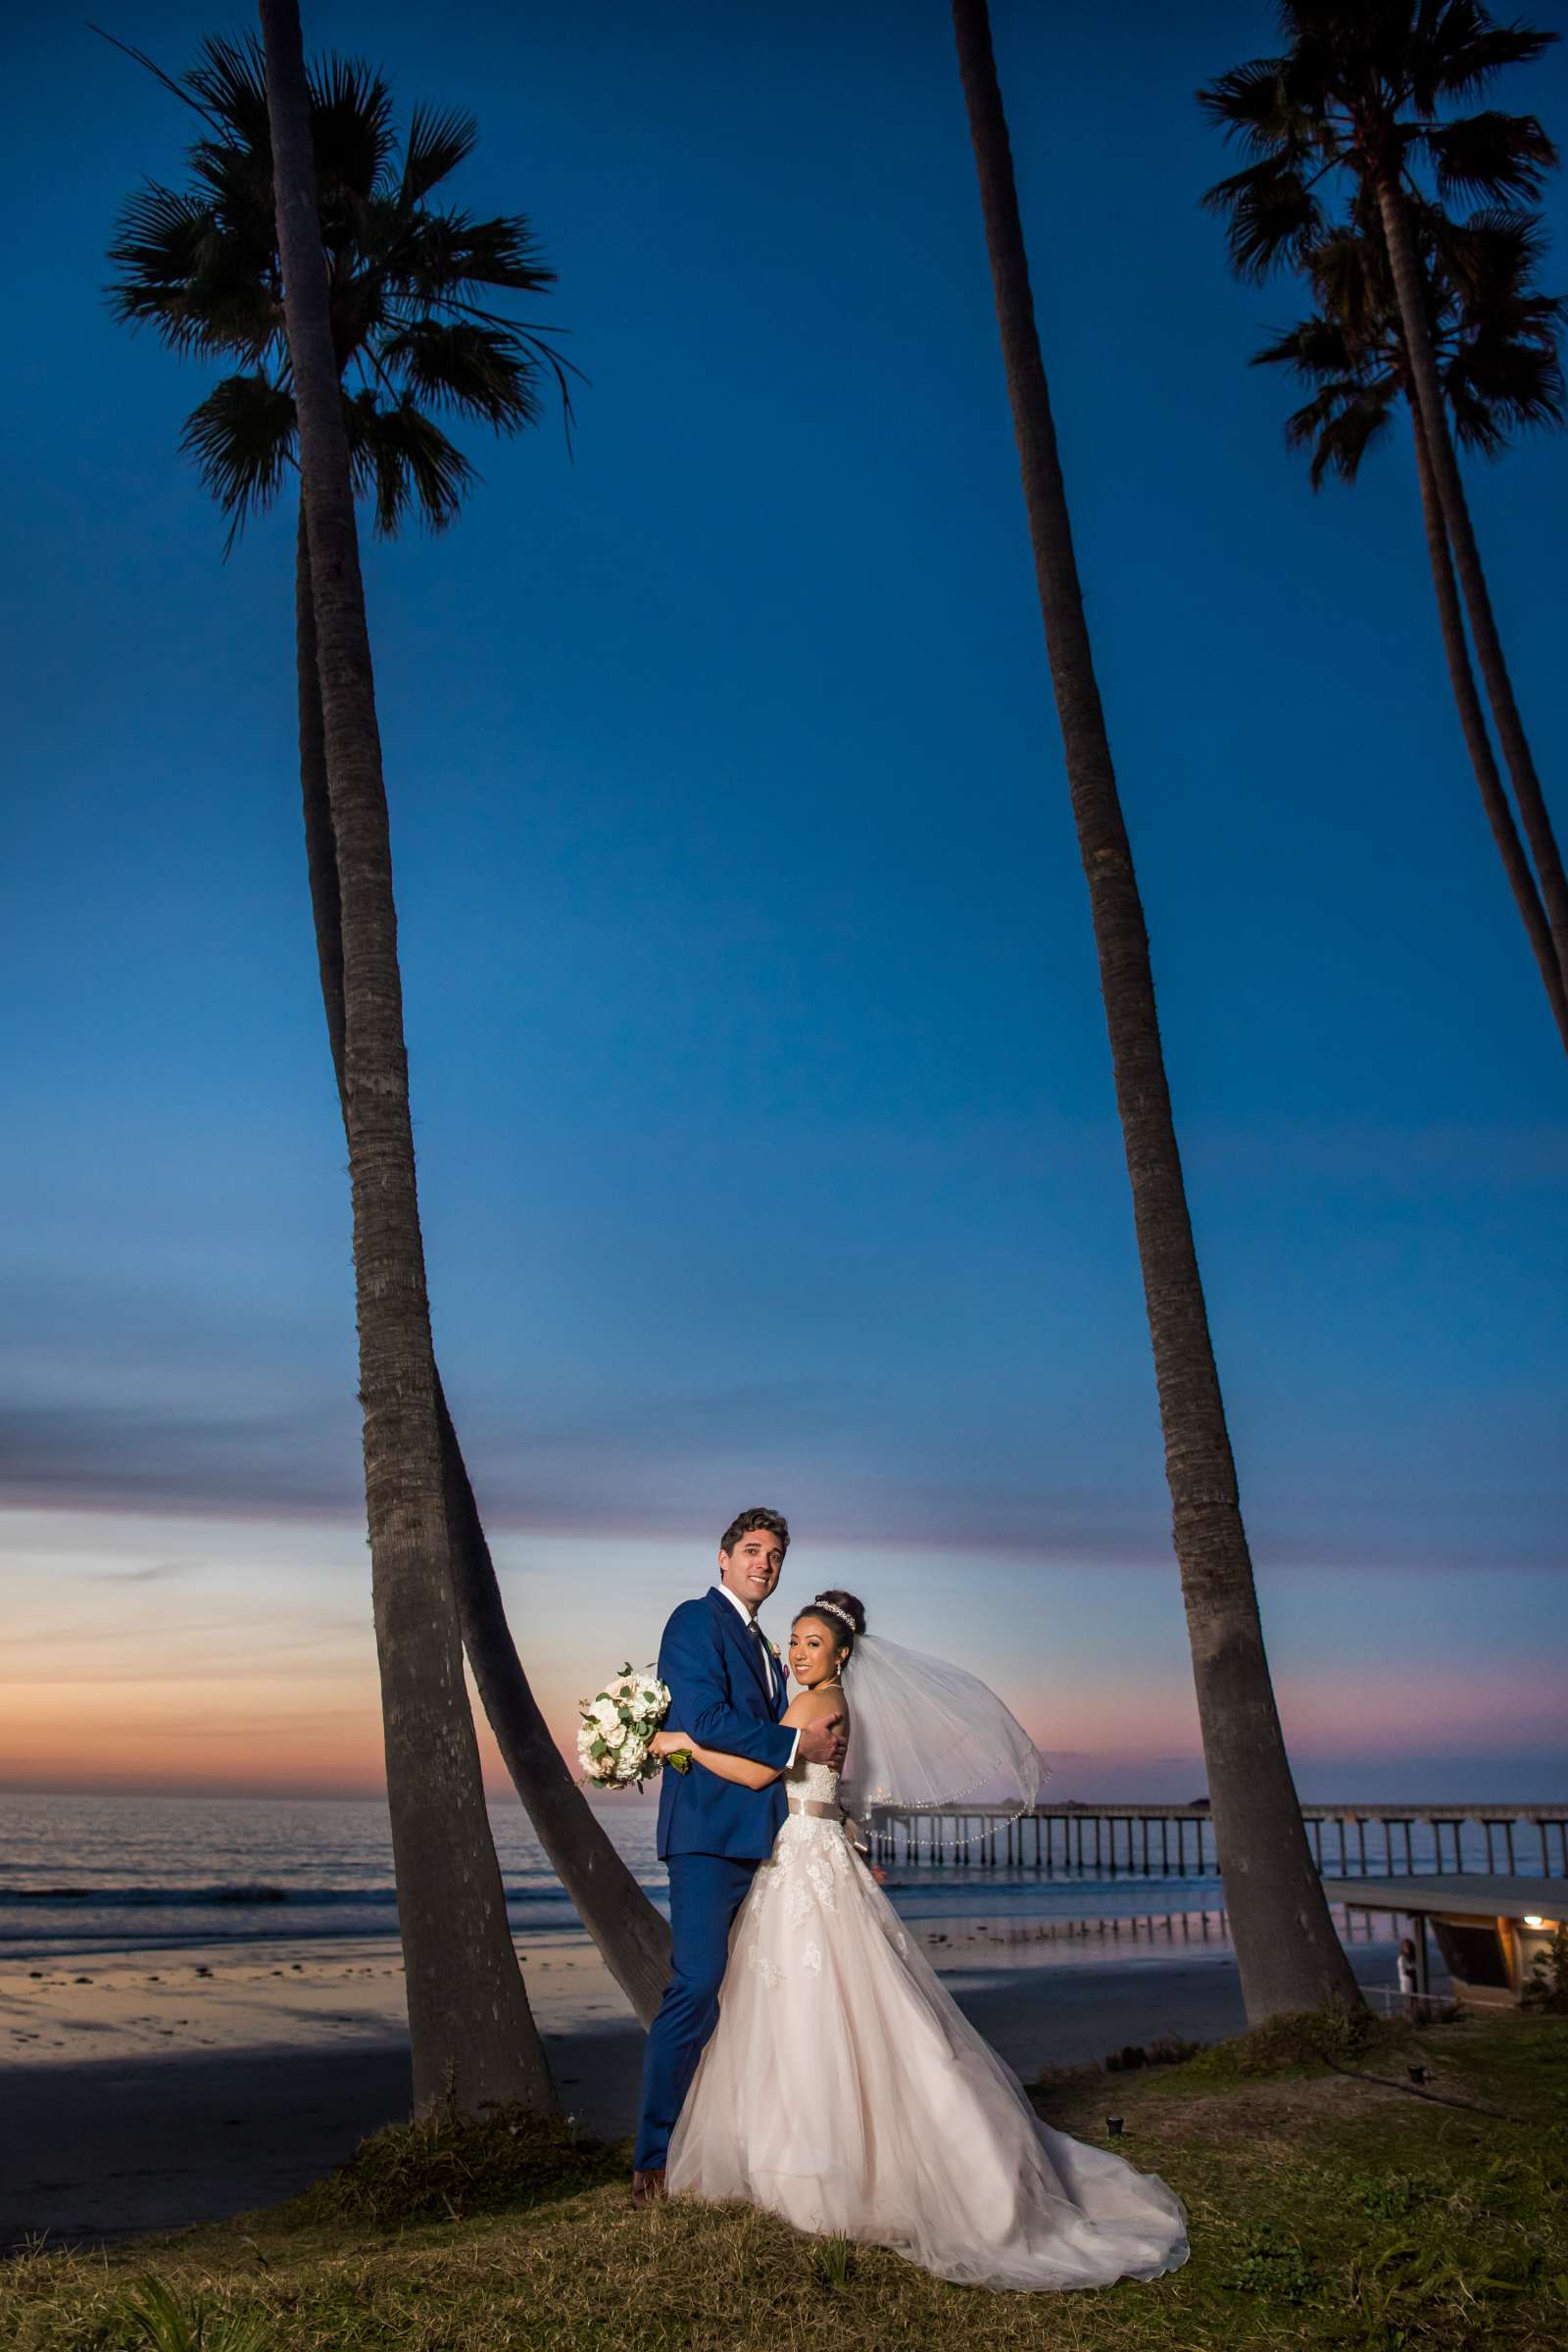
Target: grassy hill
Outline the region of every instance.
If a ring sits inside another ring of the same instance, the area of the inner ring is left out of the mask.
[[[751,2210],[676,2207],[637,2215],[627,2206],[625,2155],[510,2117],[470,2129],[396,2127],[366,2142],[352,2163],[287,2206],[94,2256],[31,2252],[0,2270],[0,2341],[34,2352],[1203,2352],[1217,2346],[1557,2350],[1568,2338],[1568,2020],[1508,2017],[1410,2031],[1320,2018],[1290,2021],[1172,2065],[1064,2076],[1036,2089],[1041,2113],[1075,2135],[1103,2139],[1109,2114],[1123,2117],[1125,2154],[1170,2181],[1189,2207],[1194,2255],[1185,2270],[1155,2284],[1032,2297],[948,2286],[881,2250],[804,2238]]]

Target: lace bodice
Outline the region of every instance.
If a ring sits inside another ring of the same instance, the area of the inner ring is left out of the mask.
[[[846,1829],[838,1798],[840,1772],[822,1763],[796,1763],[782,1777],[790,1806],[769,1858],[759,1867],[744,1915],[747,1928],[741,1942],[748,1964],[771,1990],[791,1973],[819,1976],[841,1898],[854,1879],[866,1876]],[[875,1887],[870,1887],[882,1930],[902,1957],[906,1940],[891,1908]]]
[[[783,1784],[787,1796],[802,1797],[811,1801],[832,1803],[837,1801],[840,1774],[837,1769],[821,1763],[796,1763],[783,1775]]]

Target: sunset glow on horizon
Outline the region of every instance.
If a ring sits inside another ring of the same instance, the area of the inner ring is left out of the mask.
[[[0,1694],[0,1788],[378,1797],[383,1790],[378,1695],[364,1538],[351,1524],[0,1512],[12,1626]],[[973,1565],[937,1549],[798,1545],[768,1616],[781,1634],[793,1605],[826,1583],[859,1591],[879,1630],[968,1663],[1002,1690],[1054,1767],[1048,1796],[1180,1796],[1201,1792],[1202,1768],[1175,1563],[1089,1570],[1062,1558],[989,1560],[997,1615],[954,1611],[947,1596],[972,1583]],[[1563,1769],[1557,1665],[1534,1651],[1527,1615],[1494,1625],[1491,1651],[1461,1673],[1444,1660],[1444,1617],[1461,1597],[1454,1577],[1359,1579],[1306,1567],[1278,1575],[1265,1599],[1276,1684],[1303,1792],[1375,1796],[1419,1756],[1453,1789],[1483,1776],[1485,1795],[1540,1795]],[[695,1542],[499,1537],[497,1558],[516,1638],[537,1696],[564,1751],[575,1728],[575,1701],[628,1653],[652,1656],[667,1610],[712,1578]],[[512,1794],[509,1777],[476,1704],[487,1788],[494,1800]],[[1362,1655],[1344,1657],[1345,1606]]]

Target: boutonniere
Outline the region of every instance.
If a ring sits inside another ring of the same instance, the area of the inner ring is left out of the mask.
[[[764,1636],[767,1647],[775,1660],[781,1662],[781,1652],[778,1643]]]

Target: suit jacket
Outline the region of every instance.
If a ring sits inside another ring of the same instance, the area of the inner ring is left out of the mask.
[[[737,1609],[717,1587],[681,1604],[666,1622],[657,1671],[672,1692],[668,1723],[695,1740],[780,1769],[788,1762],[795,1736],[778,1721],[789,1701],[782,1676],[774,1676],[766,1646],[748,1632]],[[787,1808],[781,1781],[758,1791],[725,1780],[694,1760],[686,1776],[666,1768],[662,1772],[658,1831],[658,1856],[698,1853],[760,1860],[770,1852]]]

